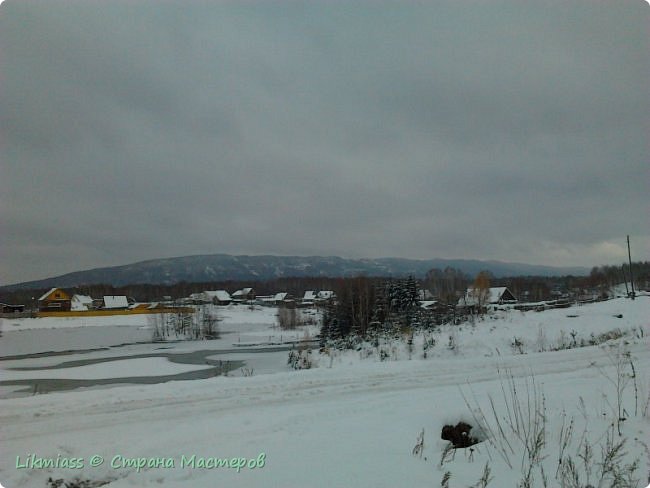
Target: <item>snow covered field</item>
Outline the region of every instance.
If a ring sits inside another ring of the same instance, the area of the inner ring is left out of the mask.
[[[322,487],[423,487],[440,486],[445,473],[450,472],[449,487],[474,486],[488,464],[492,487],[516,487],[528,466],[525,447],[512,430],[497,431],[490,398],[503,426],[513,401],[508,389],[514,384],[525,418],[537,418],[527,399],[543,396],[544,440],[539,463],[533,466],[533,487],[541,486],[541,465],[552,486],[561,486],[556,477],[563,441],[584,480],[587,471],[579,466],[579,448],[588,441],[594,450],[590,482],[598,487],[600,450],[612,433],[614,443],[625,438],[624,455],[616,462],[622,467],[638,458],[637,486],[646,486],[650,465],[647,448],[650,419],[648,409],[650,298],[640,297],[634,301],[624,299],[542,312],[501,311],[497,316],[417,337],[411,355],[404,343],[385,345],[389,356],[384,362],[372,351],[347,351],[330,356],[313,353],[315,369],[288,372],[286,351],[255,353],[246,367],[255,370],[251,377],[239,373],[200,380],[63,392],[0,400],[0,482],[6,487],[46,487],[48,477],[108,482],[110,487],[154,486],[185,487],[243,486]],[[274,309],[253,310],[232,308],[222,311],[222,340],[170,344],[171,350],[232,349],[234,344],[249,344],[301,338],[304,331],[284,332],[274,328]],[[481,410],[494,435],[470,449],[461,449],[441,461],[447,442],[440,439],[441,426],[463,420],[475,426]],[[3,380],[8,374],[43,374],[7,369],[18,366],[43,366],[56,360],[51,357],[0,362]],[[168,367],[161,358],[126,360],[149,375]],[[127,363],[93,365],[95,376],[120,372]],[[589,341],[619,328],[622,338],[589,347]],[[7,340],[17,345],[22,339],[6,326],[0,344]],[[412,455],[418,435],[424,429],[423,455]],[[424,340],[436,340],[422,360]],[[621,437],[616,420],[619,403],[625,421],[620,421]],[[49,458],[60,467],[40,467]],[[573,425],[571,438],[560,435]],[[145,345],[129,346],[140,352]]]

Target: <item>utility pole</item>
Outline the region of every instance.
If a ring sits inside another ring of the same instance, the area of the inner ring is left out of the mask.
[[[633,279],[632,263],[631,259],[630,244],[629,235],[627,235],[627,244],[628,250],[629,266],[630,278],[631,288],[631,292],[630,296],[633,301],[635,299],[635,295]]]

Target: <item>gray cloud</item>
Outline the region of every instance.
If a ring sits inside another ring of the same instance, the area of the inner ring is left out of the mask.
[[[650,104],[645,81],[649,78],[648,6],[643,2],[594,3],[582,1],[507,2],[441,1],[421,3],[242,2],[46,1],[5,2],[0,9],[0,115],[2,163],[0,175],[0,283],[23,281],[91,267],[122,264],[141,259],[203,253],[335,254],[352,257],[451,257],[508,260],[554,265],[593,265],[623,261],[625,234],[631,234],[638,259],[649,259],[650,239],[647,229],[648,135]]]

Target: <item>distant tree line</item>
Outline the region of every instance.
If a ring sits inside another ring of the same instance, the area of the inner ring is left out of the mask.
[[[285,277],[261,281],[241,280],[216,281],[195,283],[181,282],[174,284],[136,284],[121,286],[114,286],[106,284],[94,284],[72,287],[61,287],[73,294],[87,295],[96,298],[101,298],[106,295],[120,295],[131,297],[137,301],[144,302],[161,301],[166,297],[177,299],[187,297],[191,294],[209,290],[216,290],[223,289],[232,292],[247,287],[252,287],[258,295],[268,295],[280,292],[287,292],[297,298],[301,298],[306,290],[333,290],[341,278],[319,277]],[[51,288],[44,288],[10,291],[0,288],[0,302],[12,304],[23,304],[30,308],[37,305],[34,301]]]
[[[521,299],[525,296],[530,301],[539,301],[557,298],[552,292],[559,290],[572,296],[579,291],[597,291],[603,295],[608,294],[611,288],[617,285],[621,285],[626,282],[631,291],[629,266],[626,262],[621,265],[608,265],[593,267],[588,276],[573,276],[547,277],[531,276],[500,278],[491,278],[491,286],[507,286],[515,296]],[[650,262],[632,262],[632,273],[636,290],[650,289]]]
[[[587,279],[590,285],[594,287],[610,287],[623,282],[627,282],[630,287],[630,277],[632,276],[634,280],[636,290],[641,289],[647,289],[650,285],[650,261],[633,262],[631,272],[628,263],[618,266],[602,266],[592,268],[589,276]]]
[[[74,287],[62,287],[72,293],[88,295],[94,298],[100,298],[105,295],[124,295],[143,302],[160,301],[166,296],[176,299],[207,290],[225,289],[230,292],[247,287],[252,287],[258,295],[268,295],[279,292],[287,292],[298,298],[302,296],[305,290],[338,290],[345,294],[345,289],[357,280],[355,287],[362,287],[387,281],[387,278],[344,278],[322,277],[284,277],[265,281],[238,280],[218,281],[195,283],[181,282],[174,284],[136,284],[121,286],[113,286],[105,284],[92,284]],[[559,276],[555,277],[533,276],[524,276],[495,278],[488,271],[490,286],[507,286],[517,298],[525,297],[532,301],[541,301],[553,298],[552,290],[600,289],[605,290],[614,285],[630,280],[629,264],[625,264],[617,266],[604,266],[594,267],[588,276]],[[453,305],[465,292],[467,286],[473,284],[474,278],[455,268],[448,267],[444,269],[431,269],[420,282],[419,286],[430,291],[434,297],[443,303]],[[45,288],[9,291],[0,287],[0,303],[23,304],[30,308],[36,305],[35,300],[50,289]],[[632,272],[636,289],[650,288],[650,261],[632,263]],[[362,315],[366,313],[364,302],[355,305],[355,313]],[[372,298],[369,291],[365,291],[361,296]]]
[[[465,293],[468,287],[487,283],[491,287],[507,287],[518,298],[525,296],[528,300],[535,301],[548,300],[552,298],[551,291],[555,288],[568,289],[575,285],[577,278],[571,277],[557,277],[525,276],[496,278],[490,271],[482,271],[474,278],[457,269],[448,267],[443,270],[433,269],[428,272],[423,281],[423,287],[431,292],[433,296],[447,304],[455,305]],[[475,281],[480,277],[479,283]]]
[[[412,335],[416,328],[426,328],[443,323],[458,323],[466,318],[457,314],[474,313],[466,309],[459,311],[455,309],[458,299],[466,293],[469,285],[473,288],[472,295],[475,300],[475,310],[480,311],[487,303],[490,287],[508,287],[515,296],[524,297],[530,301],[543,301],[558,297],[557,293],[579,294],[583,290],[593,291],[602,288],[603,292],[623,281],[624,267],[618,266],[594,267],[589,276],[537,277],[533,276],[496,278],[487,271],[482,271],[473,279],[459,270],[452,268],[430,270],[421,282],[411,277],[404,279],[388,279],[363,277],[340,279],[334,286],[338,299],[324,311],[320,334],[320,348],[352,348],[364,340],[373,340],[382,335]],[[632,271],[638,289],[649,287],[650,262],[633,263]],[[429,290],[442,306],[427,311],[420,306],[422,288]]]

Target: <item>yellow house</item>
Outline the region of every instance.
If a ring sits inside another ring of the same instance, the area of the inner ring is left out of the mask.
[[[39,311],[71,311],[71,296],[64,290],[57,288],[52,288],[38,299],[38,303]]]

